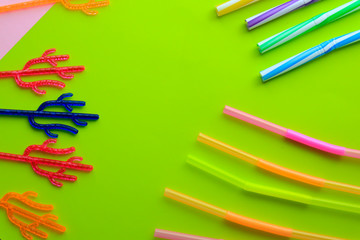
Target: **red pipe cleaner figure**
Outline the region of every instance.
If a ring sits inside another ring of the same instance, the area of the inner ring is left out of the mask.
[[[55,80],[43,80],[28,82],[24,82],[21,77],[28,76],[45,75],[49,75],[56,74],[61,78],[67,80],[71,79],[74,77],[73,73],[81,72],[85,70],[84,66],[77,66],[57,67],[58,61],[65,61],[69,59],[69,55],[56,55],[48,56],[56,51],[56,49],[49,49],[44,52],[41,57],[32,59],[28,61],[25,65],[22,70],[4,71],[0,71],[0,78],[6,78],[13,77],[18,85],[23,88],[31,88],[35,93],[40,95],[46,93],[46,90],[41,90],[37,87],[43,86],[56,87],[61,89],[65,87],[65,85],[63,82]],[[41,68],[31,69],[32,65],[47,63],[53,67],[45,68]]]
[[[56,139],[48,139],[41,145],[32,145],[26,148],[23,155],[12,154],[8,153],[0,153],[0,159],[4,159],[9,160],[29,163],[34,171],[36,173],[49,179],[52,184],[60,188],[63,184],[56,179],[73,182],[77,180],[77,176],[64,174],[67,169],[72,169],[82,171],[92,171],[94,166],[77,163],[83,160],[81,157],[72,157],[65,161],[56,160],[29,156],[32,151],[39,151],[51,154],[58,155],[64,155],[72,153],[75,151],[75,148],[73,147],[62,149],[51,148],[47,145],[51,143],[56,143]],[[40,168],[39,166],[48,166],[57,168],[61,168],[55,172],[48,171]]]
[[[11,192],[6,194],[3,198],[0,199],[0,207],[6,209],[9,220],[15,225],[18,226],[24,238],[31,240],[34,238],[30,233],[41,238],[46,239],[48,236],[48,234],[38,229],[41,225],[59,232],[65,232],[66,228],[56,223],[57,216],[50,214],[46,214],[42,216],[39,216],[31,212],[21,208],[9,202],[9,200],[13,199],[18,201],[26,205],[31,208],[38,210],[45,211],[51,211],[54,207],[51,205],[47,205],[36,203],[27,197],[36,197],[37,193],[28,191],[23,194],[20,194]],[[18,216],[29,221],[30,223],[23,222],[14,216]]]

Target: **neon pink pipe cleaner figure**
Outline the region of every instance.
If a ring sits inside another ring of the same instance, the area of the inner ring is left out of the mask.
[[[61,89],[65,87],[65,83],[55,80],[43,80],[28,82],[23,81],[22,77],[28,76],[47,75],[52,75],[54,74],[65,80],[69,80],[75,77],[72,73],[81,72],[85,70],[85,66],[77,66],[57,67],[59,61],[65,61],[69,59],[69,55],[55,55],[49,56],[50,54],[55,53],[56,49],[49,49],[44,52],[41,57],[29,60],[21,70],[5,71],[0,71],[0,78],[14,78],[18,86],[25,88],[29,88],[33,90],[37,94],[41,95],[47,92],[44,90],[40,90],[39,87],[44,86],[60,88]],[[33,69],[31,68],[33,65],[47,63],[53,67],[45,68],[37,68]]]
[[[77,180],[77,176],[64,174],[64,172],[68,169],[83,171],[88,171],[88,172],[93,170],[93,166],[79,163],[83,159],[80,157],[72,157],[65,161],[56,160],[36,157],[29,156],[32,151],[38,151],[55,155],[63,155],[70,154],[76,151],[74,147],[62,149],[47,147],[51,143],[56,143],[56,139],[48,139],[41,145],[32,145],[26,148],[23,155],[12,154],[8,153],[0,153],[0,159],[4,159],[14,161],[25,162],[30,164],[34,172],[49,179],[52,184],[60,188],[63,184],[56,179],[73,182]],[[39,166],[45,166],[57,168],[61,168],[55,172],[48,171],[40,168]]]

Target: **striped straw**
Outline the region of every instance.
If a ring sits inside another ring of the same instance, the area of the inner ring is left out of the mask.
[[[251,30],[262,25],[280,17],[288,13],[296,10],[303,7],[311,4],[320,0],[292,0],[285,3],[275,7],[256,15],[245,20],[247,24],[248,29]]]
[[[284,73],[285,73],[302,65],[313,60],[334,50],[354,43],[360,41],[360,30],[354,32],[346,34],[342,36],[334,38],[322,43],[319,45],[309,49],[292,57],[277,64],[267,69],[260,72],[261,77],[263,82],[265,82]]]
[[[360,0],[354,0],[341,6],[327,12],[318,15],[306,21],[286,30],[275,35],[259,43],[258,42],[259,52],[263,53],[281,45],[293,39],[306,33],[321,27],[325,25],[341,18],[360,9]]]
[[[220,16],[221,16],[234,11],[248,5],[258,1],[259,0],[231,0],[217,6],[216,7],[217,15]]]

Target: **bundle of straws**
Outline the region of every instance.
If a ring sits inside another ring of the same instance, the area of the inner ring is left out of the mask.
[[[357,214],[360,214],[360,205],[312,196],[295,192],[254,183],[226,171],[194,156],[189,156],[187,163],[245,191],[284,200]],[[296,171],[260,158],[202,133],[196,138],[200,142],[240,159],[261,169],[290,180],[319,188],[324,188],[356,195],[360,195],[360,186],[330,180]],[[231,222],[250,228],[283,237],[304,240],[341,240],[341,238],[318,234],[281,226],[240,215],[166,187],[164,195],[169,198],[219,217]],[[360,0],[353,0],[336,8],[317,15],[307,20],[264,40],[257,44],[261,54],[269,51],[305,34],[360,10]],[[360,158],[360,150],[352,149],[328,143],[280,126],[231,107],[225,106],[223,113],[270,131],[289,139],[331,154],[355,158]],[[329,40],[302,52],[260,72],[261,78],[265,82],[335,50],[360,41],[360,29]],[[245,20],[248,30],[252,30],[300,8],[308,6],[319,0],[291,0],[280,5],[258,14]],[[160,229],[156,229],[154,236],[159,238],[177,240],[220,240],[215,238],[204,237]],[[231,0],[216,7],[217,15],[222,16],[255,2],[257,0]]]
[[[326,199],[304,194],[254,183],[241,178],[195,157],[189,155],[188,163],[193,166],[243,190],[261,195],[294,202],[347,212],[355,214],[360,214],[360,205]],[[320,188],[326,188],[351,194],[360,195],[360,186],[353,185],[329,180],[290,169],[260,158],[202,133],[199,133],[197,140],[200,142],[224,152],[271,173],[293,181]],[[294,229],[277,225],[237,214],[192,197],[166,187],[165,192],[165,196],[172,199],[240,225],[279,236],[303,240],[340,240],[344,238],[335,237]],[[224,114],[231,116],[283,136],[287,138],[320,150],[333,154],[356,158],[360,158],[360,151],[339,146],[324,142],[310,137],[259,118],[226,105],[224,109]],[[169,231],[160,229],[155,229],[155,237],[167,239],[180,240],[217,240],[214,238],[210,238]]]
[[[342,18],[352,13],[357,12],[360,8],[360,0],[353,0],[333,9],[319,14],[309,19],[283,31],[268,38],[262,41],[257,44],[260,52],[262,54],[282,45],[305,34],[315,30]],[[360,41],[360,29],[331,39],[298,54],[260,72],[261,78],[264,83],[270,80],[298,67],[319,57],[327,54],[336,49],[344,47]],[[289,13],[303,7],[308,6],[318,1],[319,0],[292,0],[251,17],[245,20],[248,29],[252,30]],[[255,2],[250,0],[231,0],[216,7],[217,15],[221,16],[234,11]]]

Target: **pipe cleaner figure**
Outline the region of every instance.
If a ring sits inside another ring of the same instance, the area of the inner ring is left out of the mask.
[[[84,71],[84,66],[75,66],[57,67],[59,61],[65,61],[69,59],[69,55],[53,55],[49,56],[50,54],[55,53],[56,49],[49,49],[44,52],[41,57],[29,60],[21,70],[5,71],[0,71],[0,78],[14,78],[17,85],[23,88],[28,88],[32,89],[35,93],[41,95],[47,92],[44,90],[40,90],[39,87],[44,86],[60,88],[61,89],[65,87],[65,83],[55,80],[43,80],[28,82],[23,81],[22,77],[30,76],[45,75],[57,75],[61,78],[65,80],[69,80],[75,77],[72,73],[75,73]],[[37,64],[42,64],[47,63],[53,67],[45,68],[30,68]]]
[[[79,131],[75,128],[67,125],[61,124],[41,124],[36,122],[34,118],[42,118],[65,119],[69,119],[73,121],[76,125],[84,127],[87,126],[87,122],[83,120],[95,120],[99,119],[99,115],[95,114],[77,113],[73,113],[73,106],[77,106],[80,107],[85,106],[86,102],[82,101],[65,100],[65,98],[73,97],[72,93],[62,94],[57,100],[50,101],[46,101],[40,105],[36,111],[22,110],[4,109],[0,109],[0,115],[17,116],[27,116],[31,126],[37,129],[44,130],[47,135],[52,138],[57,138],[58,134],[53,133],[52,130],[59,130],[69,132],[76,135]],[[52,106],[62,106],[69,112],[43,111],[47,108]]]
[[[28,198],[31,197],[37,197],[37,193],[29,191],[22,194],[15,193],[11,192],[6,194],[3,198],[0,199],[0,207],[5,209],[7,213],[8,218],[14,225],[18,226],[23,237],[29,240],[32,240],[34,235],[44,239],[48,238],[48,234],[43,231],[39,230],[38,227],[43,226],[59,232],[65,232],[66,228],[64,226],[60,225],[55,222],[58,218],[57,216],[51,214],[47,214],[39,216],[31,212],[21,208],[9,202],[9,200],[16,200],[33,209],[43,211],[49,212],[53,209],[53,205],[46,205],[37,203]],[[15,217],[17,216],[20,217],[30,222],[31,223],[26,223]]]
[[[98,1],[94,0],[89,0],[89,2],[85,3],[71,3],[71,0],[34,0],[30,1],[18,3],[17,3],[0,7],[0,13],[17,10],[26,8],[39,6],[47,4],[59,3],[59,2],[63,4],[64,7],[70,10],[80,10],[84,12],[85,14],[90,15],[95,15],[99,12],[91,9],[93,9],[110,5],[109,4],[109,0]]]
[[[0,152],[0,159],[2,159],[21,162],[25,162],[30,164],[34,172],[41,176],[48,178],[51,183],[55,186],[60,187],[64,184],[56,180],[60,180],[74,182],[77,180],[77,176],[64,174],[66,170],[70,169],[73,170],[85,171],[89,172],[93,170],[93,166],[78,163],[83,160],[81,157],[72,157],[65,161],[56,160],[36,157],[29,156],[32,151],[38,151],[54,155],[66,155],[75,152],[75,148],[73,147],[62,149],[48,147],[48,145],[56,143],[56,139],[48,139],[41,145],[32,145],[26,148],[23,155],[4,153]],[[38,166],[45,166],[59,169],[58,171],[54,172],[42,169]]]

